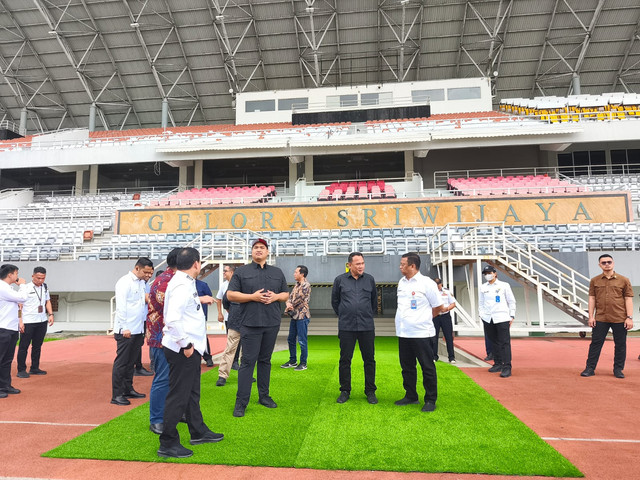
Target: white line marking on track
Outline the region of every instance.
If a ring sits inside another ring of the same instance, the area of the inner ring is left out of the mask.
[[[46,422],[24,421],[0,421],[0,424],[28,424],[37,425],[60,426],[67,426],[90,427],[96,427],[101,424],[85,424],[63,423]]]
[[[546,441],[565,441],[588,442],[594,442],[617,443],[640,443],[640,440],[626,439],[609,439],[587,438],[571,438],[549,437],[540,437]]]

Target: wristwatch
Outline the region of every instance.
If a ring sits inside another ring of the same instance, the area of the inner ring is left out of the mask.
[[[632,316],[628,316],[625,318],[630,319],[632,320],[634,318]]]

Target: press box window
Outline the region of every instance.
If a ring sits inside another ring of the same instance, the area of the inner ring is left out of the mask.
[[[357,93],[352,95],[326,96],[327,107],[331,108],[342,107],[353,107],[358,105],[358,97]]]
[[[481,99],[481,87],[462,87],[460,88],[448,88],[448,100],[460,100]]]
[[[249,113],[250,112],[256,112],[275,111],[275,99],[269,100],[263,100],[247,101],[245,104],[245,112]]]
[[[430,89],[428,90],[414,90],[411,92],[412,98],[412,103],[419,103],[423,104],[432,101],[445,101],[444,89]]]
[[[308,109],[308,98],[290,98],[286,99],[278,99],[278,110],[292,110],[294,109],[299,110],[304,109]]]

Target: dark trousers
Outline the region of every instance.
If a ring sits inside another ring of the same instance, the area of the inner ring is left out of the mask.
[[[627,331],[624,326],[624,323],[610,323],[597,321],[595,326],[592,330],[592,340],[589,349],[586,367],[595,369],[598,362],[602,347],[605,341],[608,332],[610,327],[613,334],[614,344],[614,370],[623,370],[625,365],[626,355],[626,343]]]
[[[357,340],[361,353],[362,359],[364,364],[365,384],[365,394],[373,393],[376,391],[375,378],[375,330],[367,331],[339,331],[338,335],[340,343],[339,378],[341,391],[351,392],[351,368],[352,358]]]
[[[112,373],[112,398],[125,394],[133,390],[133,381],[134,365],[139,351],[144,340],[144,334],[132,334],[130,338],[126,338],[121,334],[114,334],[117,345],[116,357],[114,361]]]
[[[510,340],[510,322],[506,321],[507,322],[494,323],[493,320],[489,323],[483,321],[484,332],[491,342],[493,346],[494,365],[499,365],[511,368],[511,362],[512,358]]]
[[[15,352],[15,348],[18,338],[18,333],[17,331],[0,328],[0,390],[1,390],[11,387],[11,366]]]
[[[240,328],[241,336],[241,341],[243,346],[242,363],[238,372],[238,386],[236,404],[246,407],[249,402],[251,393],[254,367],[257,365],[257,382],[259,398],[269,397],[269,391],[271,367],[271,358],[280,326],[266,327],[251,327],[243,326]]]
[[[433,320],[436,333],[435,337],[432,337],[432,344],[433,358],[438,361],[438,339],[441,328],[445,339],[448,354],[448,358],[450,361],[455,359],[455,354],[453,342],[453,326],[450,312],[436,316]]]
[[[31,343],[31,370],[39,369],[42,344],[46,335],[48,322],[44,321],[45,322],[31,323],[24,323],[24,332],[20,336],[20,343],[17,356],[17,367],[18,371],[26,371],[26,359],[29,346]]]
[[[435,403],[437,398],[437,374],[433,359],[432,345],[434,337],[428,338],[410,338],[398,337],[399,345],[399,358],[402,371],[403,381],[403,386],[406,392],[406,397],[412,400],[418,400],[418,396],[416,388],[417,382],[417,375],[416,360],[421,365],[423,380],[423,386],[425,390],[425,395],[424,399],[425,403],[429,401]]]
[[[162,447],[169,448],[180,444],[180,438],[176,426],[185,414],[189,431],[191,438],[201,438],[210,430],[204,423],[200,407],[201,356],[196,350],[188,359],[182,351],[175,352],[167,348],[163,348],[164,355],[169,365],[169,388],[165,402],[163,420],[163,431],[160,437],[160,443]]]
[[[209,340],[208,335],[206,338],[206,350],[202,356],[206,362],[212,358]]]

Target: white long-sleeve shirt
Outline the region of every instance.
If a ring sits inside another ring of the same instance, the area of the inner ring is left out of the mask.
[[[119,279],[115,286],[116,308],[114,323],[114,333],[121,333],[128,329],[132,334],[141,334],[144,330],[144,324],[148,311],[145,301],[145,282],[137,278],[133,272],[129,272]]]
[[[226,280],[224,280],[222,284],[221,284],[217,293],[216,298],[217,300],[222,301],[223,297],[227,290],[230,283]],[[222,307],[222,309],[224,321],[228,321],[228,311]]]
[[[202,306],[196,289],[195,280],[183,271],[177,271],[168,284],[164,299],[164,322],[162,342],[163,346],[175,352],[179,352],[181,348],[185,348],[191,342],[195,348],[202,356],[206,349],[206,325]]]
[[[50,295],[47,287],[43,284],[39,287],[34,285],[32,281],[26,284],[26,289],[28,297],[27,301],[23,304],[22,313],[22,317],[23,323],[38,323],[48,321],[48,314],[46,310],[46,305],[47,301],[50,301]],[[42,307],[40,312],[38,312],[38,307]]]
[[[418,271],[410,280],[403,276],[398,283],[397,296],[397,309],[395,318],[396,330],[396,336],[406,338],[426,338],[435,336],[435,328],[433,324],[432,309],[443,304],[442,298],[435,282]]]
[[[19,290],[17,291],[4,281],[0,280],[0,328],[14,331],[18,331],[19,326],[18,311],[18,304],[26,302],[28,296],[27,294],[26,285],[20,285]]]
[[[493,320],[493,323],[500,323],[510,321],[512,317],[515,317],[516,307],[516,302],[510,286],[505,282],[496,279],[493,283],[484,282],[479,289],[479,315],[483,321],[489,323]]]

